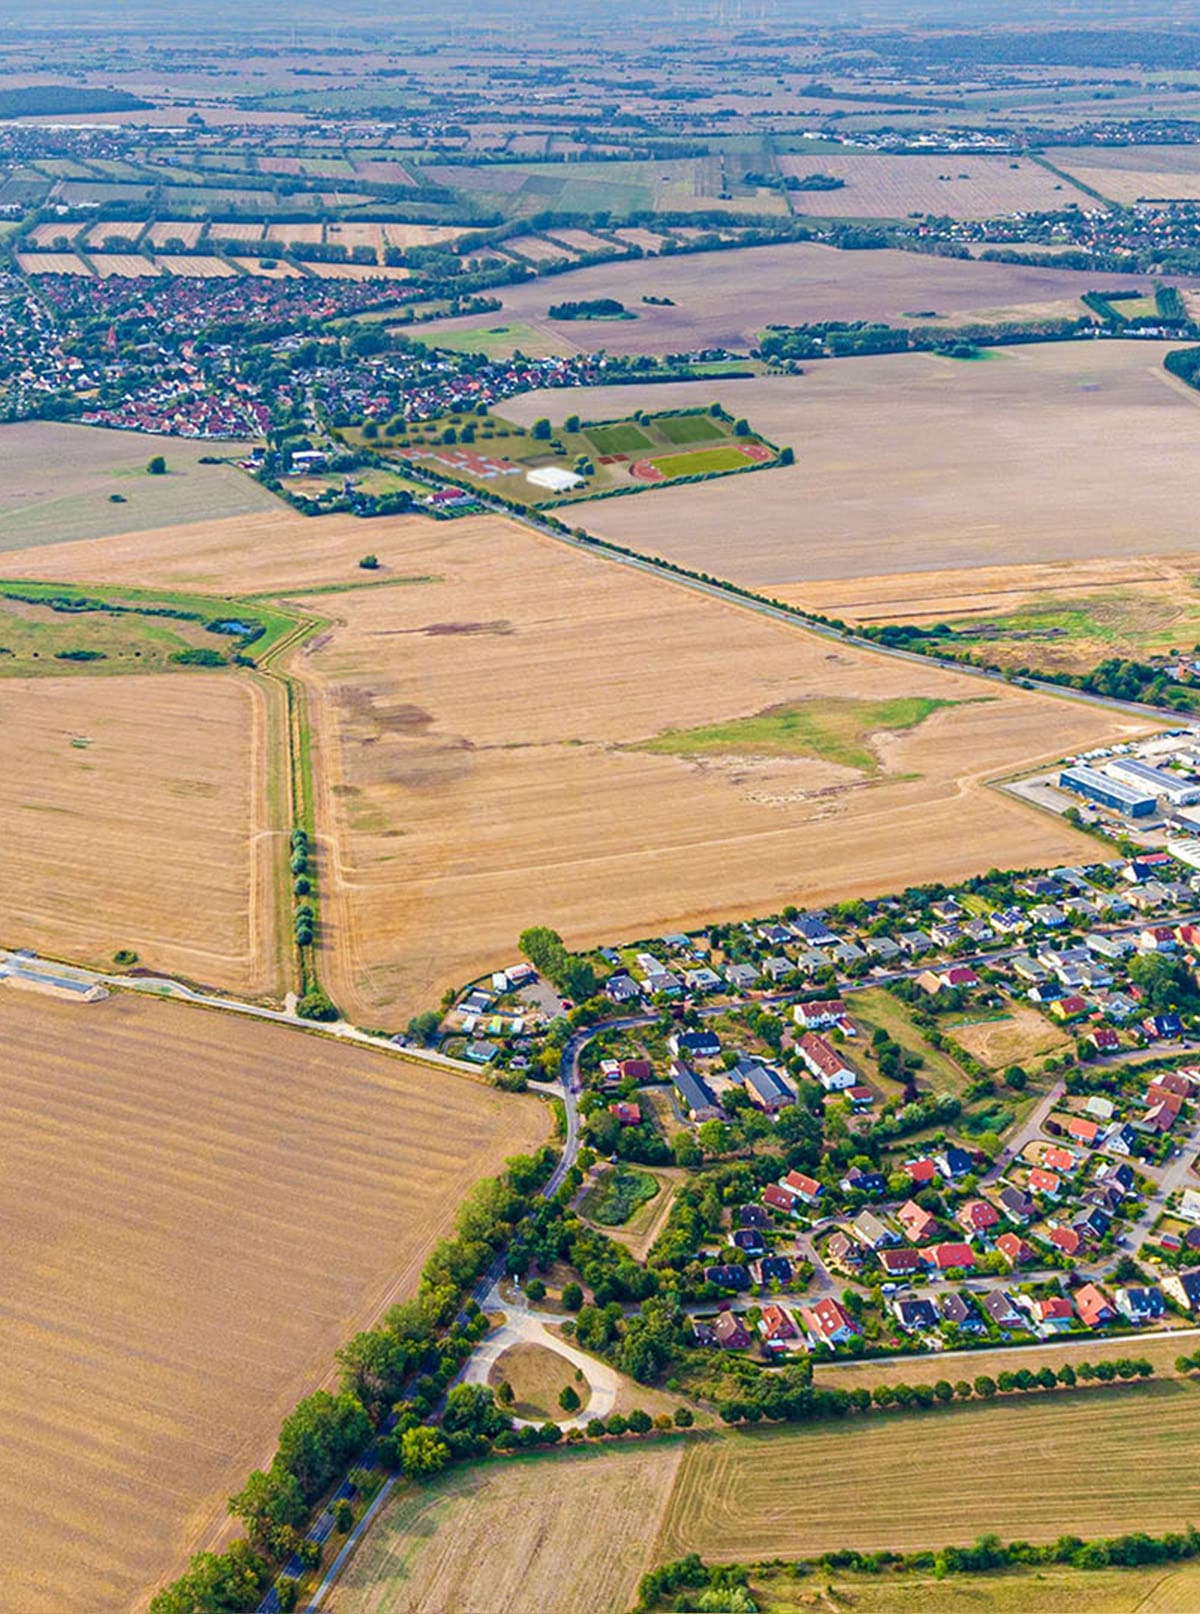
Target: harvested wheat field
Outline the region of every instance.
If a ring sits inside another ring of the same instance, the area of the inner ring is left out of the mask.
[[[412,560],[428,561],[427,540],[437,529],[427,516],[376,517],[365,529],[363,521],[344,513],[309,519],[272,500],[270,508],[241,516],[120,534],[97,541],[56,544],[11,558],[10,567],[23,578],[85,583],[197,589],[231,594],[276,593],[309,589],[330,591],[317,614],[333,611],[339,591],[433,579]],[[483,543],[496,528],[494,518],[457,518],[453,528],[469,542]],[[365,572],[357,565],[369,545],[381,563],[377,571]]]
[[[911,1550],[970,1540],[987,1531],[1007,1540],[1047,1541],[1069,1532],[1086,1538],[1139,1529],[1154,1533],[1183,1528],[1200,1514],[1200,1387],[1174,1380],[938,1410],[928,1414],[860,1418],[841,1425],[741,1433],[688,1445],[655,1551],[655,1561],[671,1560],[695,1550],[712,1562],[808,1556],[842,1548]],[[1121,1452],[1120,1462],[1103,1462],[1097,1454]]]
[[[49,422],[26,421],[0,425],[0,552],[68,542],[283,508],[280,501],[233,464],[201,465],[199,459],[214,452],[214,444]],[[161,452],[168,461],[167,476],[146,475],[148,459]],[[231,442],[220,445],[220,452],[233,460],[247,452],[250,444]],[[5,561],[10,574],[24,575],[25,557]],[[112,494],[119,494],[123,502],[111,503]]]
[[[272,870],[273,824],[268,799],[268,725],[277,726],[277,691],[237,673],[14,679],[0,683],[0,813],[6,828],[5,880],[0,891],[0,937],[7,946],[28,946],[95,965],[107,964],[116,949],[133,948],[146,966],[179,972],[206,985],[249,993],[281,993],[283,960],[276,956]]]
[[[1120,205],[1132,205],[1141,200],[1200,200],[1200,161],[1194,148],[1186,145],[1160,146],[1139,144],[1128,148],[1052,148],[1045,153],[1047,159],[1080,182]]]
[[[321,896],[332,995],[355,1017],[381,1025],[434,1001],[445,987],[507,962],[525,925],[555,924],[573,945],[642,934],[799,903],[896,889],[923,878],[955,879],[982,868],[1067,861],[1087,845],[1065,826],[985,787],[987,777],[1102,742],[1122,724],[1099,711],[853,650],[495,520],[468,531],[457,523],[413,530],[404,569],[434,581],[298,599],[330,623],[291,664],[309,692],[321,836],[331,849]]]
[[[582,511],[583,524],[597,535],[787,597],[786,583],[955,569],[1200,551],[1200,532],[1192,516],[1200,442],[1200,398],[1163,370],[1163,346],[1128,342],[1051,344],[1004,350],[985,362],[963,362],[927,353],[826,361],[808,366],[804,376],[713,382],[713,396],[773,442],[795,448],[795,465],[710,483],[656,490],[642,498],[606,500]],[[591,418],[613,418],[640,406],[653,410],[695,405],[695,387],[686,384],[602,388],[587,394]],[[506,416],[525,426],[544,413],[560,420],[564,406],[556,395],[538,391],[505,404]]]
[[[654,1533],[683,1455],[682,1442],[641,1447],[508,1460],[458,1472],[417,1488],[404,1488],[390,1501],[338,1583],[328,1606],[332,1614],[522,1614],[624,1614],[634,1601],[638,1580],[649,1566]]]
[[[973,311],[1057,303],[1097,288],[1095,274],[1032,266],[934,257],[890,250],[845,252],[819,244],[794,243],[608,263],[572,271],[569,296],[577,300],[613,296],[638,316],[628,321],[575,321],[569,329],[581,349],[621,354],[685,352],[714,346],[747,352],[770,323],[865,319],[903,322],[905,315],[931,309],[948,320]],[[548,309],[565,295],[551,280],[533,281],[495,289],[504,311],[423,326],[424,339],[436,343],[439,332],[520,321],[551,333],[562,328],[548,318]],[[1160,281],[1136,275],[1104,275],[1104,288],[1152,291]],[[640,300],[646,295],[671,297],[675,306],[649,307]],[[827,197],[845,193],[815,193],[811,205],[823,208]],[[944,161],[964,167],[959,156]]]
[[[819,174],[842,180],[842,189],[793,192],[791,200],[795,212],[821,217],[901,219],[916,212],[965,219],[984,219],[1026,211],[1053,211],[1075,204],[1086,209],[1094,204],[1087,194],[1031,159],[973,153],[905,155],[885,153],[821,153],[817,155],[782,155],[778,161],[782,173],[801,179]]]
[[[413,1291],[420,1265],[470,1183],[546,1135],[540,1105],[383,1055],[231,1016],[125,995],[85,1007],[0,988],[0,1134],[5,1348],[0,1357],[0,1496],[8,1526],[3,1605],[21,1614],[114,1613],[141,1604],[155,1584],[179,1572],[189,1551],[222,1531],[225,1498],[271,1453],[279,1424],[296,1400],[328,1379],[337,1347],[395,1299]]]

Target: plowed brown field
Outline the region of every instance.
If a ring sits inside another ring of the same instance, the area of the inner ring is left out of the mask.
[[[0,682],[0,814],[5,826],[5,876],[0,885],[0,941],[104,966],[117,948],[134,948],[145,965],[179,972],[206,985],[252,993],[283,991],[275,945],[271,853],[279,803],[268,804],[268,735],[278,691],[236,674],[16,679]]]
[[[357,1048],[229,1016],[125,995],[94,1006],[66,1004],[0,985],[0,1248],[4,1347],[0,1355],[0,1503],[7,1523],[1,1605],[17,1614],[115,1613],[143,1603],[153,1585],[179,1571],[189,1551],[219,1532],[225,1499],[271,1452],[279,1423],[297,1399],[327,1380],[338,1345],[392,1301],[413,1290],[420,1265],[469,1183],[545,1137],[545,1112],[536,1103]]]

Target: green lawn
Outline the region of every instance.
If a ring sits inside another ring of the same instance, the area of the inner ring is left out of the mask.
[[[617,424],[585,428],[585,435],[594,446],[597,453],[605,455],[620,453],[640,452],[652,446],[650,440],[638,426],[632,423]]]
[[[726,434],[713,418],[707,415],[677,415],[663,418],[659,423],[661,432],[671,443],[680,444],[709,441],[721,438]]]
[[[641,744],[636,749],[683,756],[722,754],[808,755],[874,775],[880,771],[879,760],[869,742],[873,733],[904,731],[916,727],[937,710],[959,702],[916,696],[880,701],[833,698],[809,700],[772,707],[755,714],[688,730],[669,731]]]
[[[742,449],[731,444],[688,453],[651,456],[650,463],[668,478],[741,470],[746,468],[752,463]]]
[[[440,348],[463,354],[481,354],[490,358],[508,358],[518,350],[530,359],[565,355],[571,351],[570,342],[550,332],[537,329],[523,322],[515,321],[510,324],[445,331],[434,329],[423,339]]]

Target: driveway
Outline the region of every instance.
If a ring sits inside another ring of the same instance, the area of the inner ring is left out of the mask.
[[[591,1418],[605,1418],[613,1411],[620,1386],[619,1376],[611,1367],[574,1347],[551,1332],[546,1322],[562,1320],[534,1312],[523,1306],[508,1306],[500,1300],[498,1290],[493,1290],[485,1309],[489,1311],[505,1310],[505,1322],[477,1346],[462,1372],[460,1382],[488,1385],[492,1368],[507,1349],[518,1344],[538,1345],[561,1356],[574,1368],[582,1372],[590,1390],[590,1399],[578,1417],[557,1419],[562,1428],[584,1427]],[[534,1422],[517,1418],[517,1424]]]

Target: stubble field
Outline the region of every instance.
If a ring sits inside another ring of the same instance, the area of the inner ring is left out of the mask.
[[[1073,832],[985,787],[988,776],[1103,741],[1118,725],[1103,713],[921,667],[899,675],[894,661],[841,647],[493,520],[468,533],[455,524],[412,533],[404,569],[434,581],[298,599],[331,623],[292,664],[310,693],[321,839],[330,851],[322,894],[327,973],[334,996],[350,1014],[381,1024],[434,1002],[445,987],[507,962],[525,925],[552,923],[575,945],[838,897],[897,889],[922,878],[954,878],[982,868],[1063,861],[1084,847]],[[891,716],[898,695],[912,695],[912,707]],[[794,705],[812,722],[786,720]]]
[[[497,289],[504,314],[478,315],[423,327],[423,339],[436,343],[441,332],[520,321],[569,341],[582,350],[623,354],[683,352],[719,346],[747,352],[770,323],[866,319],[906,323],[904,315],[932,309],[949,322],[971,311],[1006,309],[1014,319],[1024,305],[1060,304],[1098,286],[1096,276],[1076,271],[925,256],[891,250],[847,252],[809,242],[779,245],[616,262],[574,270],[569,277],[571,299],[617,298],[639,317],[628,321],[575,321],[567,327],[548,318],[548,308],[565,294],[556,281],[534,281]],[[1153,290],[1156,283],[1141,275],[1103,275],[1106,289]],[[646,295],[671,297],[674,307],[645,306],[640,300]],[[816,193],[813,206],[844,193]]]
[[[498,1463],[442,1478],[427,1486],[403,1491],[390,1502],[338,1584],[329,1605],[333,1614],[518,1614],[625,1614],[634,1598],[639,1577],[649,1567],[654,1531],[684,1452],[679,1443],[628,1450],[573,1454]]]
[[[1184,1527],[1200,1513],[1198,1388],[1192,1383],[1169,1381],[1094,1393],[1058,1394],[1022,1402],[958,1407],[923,1416],[855,1420],[853,1424],[751,1432],[688,1445],[654,1553],[659,1562],[697,1551],[711,1562],[815,1555],[839,1548],[914,1550],[953,1542],[968,1543],[986,1531],[1008,1540],[1048,1541],[1066,1532],[1088,1537],[1141,1529],[1155,1533]],[[1106,1462],[1101,1454],[1118,1452],[1121,1460]]]
[[[146,966],[176,971],[207,985],[254,994],[281,991],[283,962],[274,945],[273,832],[287,832],[269,788],[268,727],[278,725],[271,691],[242,675],[197,673],[189,676],[13,679],[0,684],[0,812],[6,827],[5,879],[0,894],[0,937],[10,946],[28,946],[96,965],[107,965],[117,948],[135,949]]]
[[[1093,199],[1033,160],[977,154],[899,155],[875,153],[821,153],[817,155],[782,155],[778,164],[783,174],[802,179],[811,175],[826,175],[844,181],[842,189],[793,192],[790,198],[795,212],[828,218],[903,218],[914,212],[965,219],[985,219],[1025,211],[1054,211],[1073,204],[1089,208]]]
[[[1171,199],[1190,200],[1200,199],[1200,166],[1195,149],[1187,145],[1169,146],[1139,145],[1126,148],[1052,148],[1044,155],[1058,168],[1112,201],[1124,206],[1132,206],[1143,198],[1153,200]]]
[[[0,1065],[6,1097],[0,1116],[5,1348],[0,1363],[0,1495],[8,1530],[3,1604],[24,1614],[125,1611],[180,1568],[198,1542],[220,1534],[225,1497],[270,1455],[279,1423],[295,1401],[327,1379],[336,1347],[393,1300],[412,1292],[421,1263],[469,1184],[509,1153],[539,1145],[546,1132],[541,1106],[360,1049],[177,1005],[123,996],[86,1008],[0,987]]]
[[[200,456],[214,453],[214,444],[46,422],[30,421],[0,426],[0,552],[248,514],[280,508],[275,497],[239,469],[226,465],[199,465]],[[144,472],[150,457],[162,453],[168,461],[168,475],[151,477]],[[245,453],[250,445],[232,442],[219,445],[219,453],[234,458]],[[110,495],[120,495],[122,502],[112,503]]]
[[[804,376],[713,382],[713,395],[776,444],[795,448],[795,464],[753,476],[656,491],[642,500],[607,500],[586,510],[583,524],[596,535],[787,598],[806,596],[782,585],[964,568],[1121,559],[1148,554],[1200,552],[1200,536],[1192,516],[1193,465],[1200,448],[1200,399],[1162,369],[1163,347],[1130,342],[1056,344],[1005,350],[991,362],[972,364],[925,353],[825,361],[807,366]],[[687,406],[696,390],[685,384],[602,388],[587,397],[595,416]],[[525,426],[553,401],[543,391],[508,402],[505,414]]]

